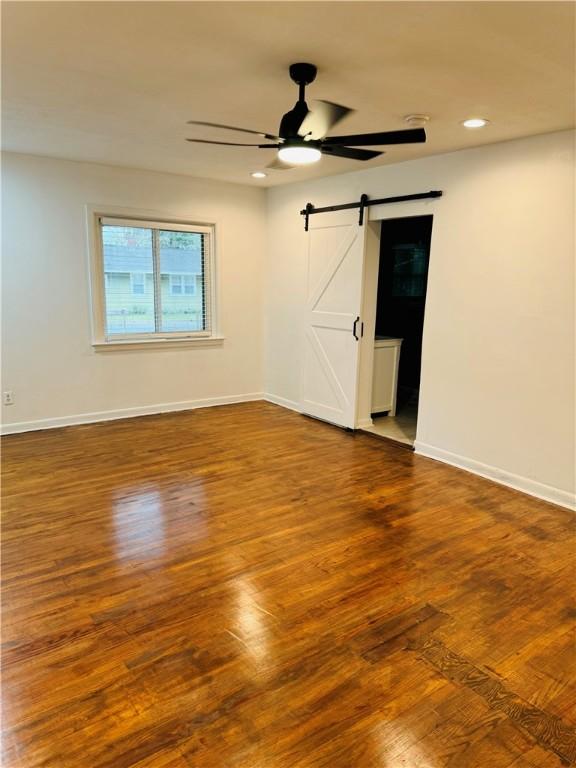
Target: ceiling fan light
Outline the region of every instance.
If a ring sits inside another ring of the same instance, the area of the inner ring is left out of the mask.
[[[316,162],[321,158],[321,154],[320,150],[314,147],[302,146],[287,146],[279,148],[278,156],[281,161],[293,165],[304,165]]]

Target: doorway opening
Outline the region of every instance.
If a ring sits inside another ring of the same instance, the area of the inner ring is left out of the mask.
[[[381,226],[372,380],[371,425],[364,428],[371,433],[411,446],[415,442],[418,411],[424,317],[433,215],[382,220]]]

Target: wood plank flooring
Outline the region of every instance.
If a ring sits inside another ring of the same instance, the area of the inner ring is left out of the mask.
[[[264,402],[231,406],[12,436],[3,440],[3,768],[550,768],[576,764],[576,684],[574,673],[574,514],[361,434],[353,435]]]

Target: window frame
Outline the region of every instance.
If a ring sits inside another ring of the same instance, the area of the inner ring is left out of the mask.
[[[220,332],[218,319],[217,254],[216,223],[179,219],[155,212],[136,212],[131,209],[120,209],[112,207],[86,206],[90,268],[90,286],[89,294],[92,311],[92,346],[97,350],[190,344],[200,346],[219,345],[224,339]],[[106,306],[102,222],[122,226],[146,227],[157,231],[162,230],[193,232],[206,235],[204,259],[204,297],[209,325],[208,330],[196,331],[163,331],[143,333],[106,334]]]

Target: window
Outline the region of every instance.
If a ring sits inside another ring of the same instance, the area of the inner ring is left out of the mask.
[[[170,275],[170,291],[171,295],[195,295],[196,291],[196,277],[195,273],[190,275]]]
[[[170,275],[170,291],[172,295],[180,295],[183,293],[182,286],[182,277],[179,275]]]
[[[213,227],[110,217],[97,215],[96,220],[99,247],[96,260],[97,281],[101,286],[101,311],[95,311],[96,333],[104,344],[116,341],[199,339],[213,337]]]
[[[130,273],[131,285],[131,291],[133,295],[145,295],[145,281],[146,277],[144,273]]]

